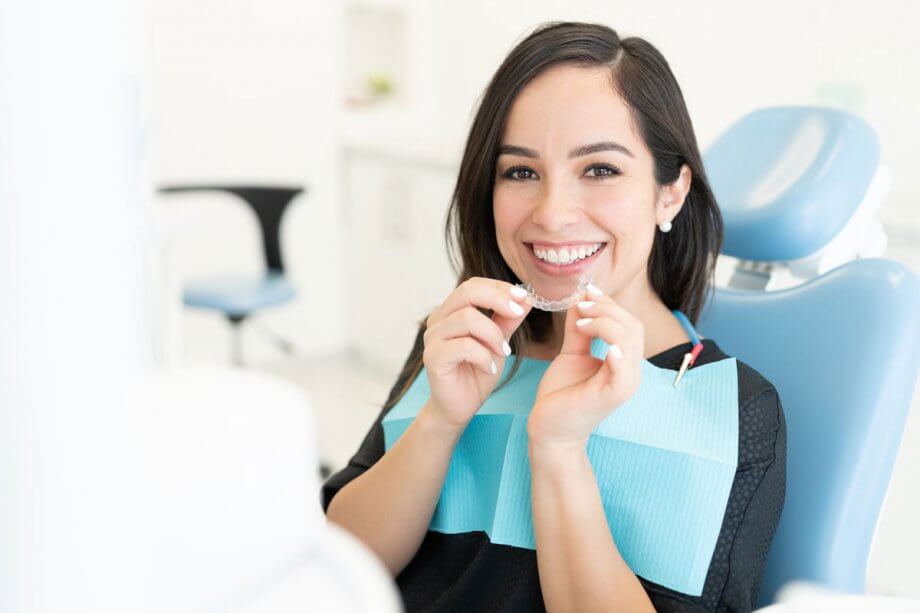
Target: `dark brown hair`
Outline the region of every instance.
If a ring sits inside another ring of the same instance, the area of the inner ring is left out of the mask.
[[[653,155],[655,182],[660,186],[677,181],[683,163],[693,172],[690,189],[669,233],[656,232],[647,268],[651,286],[669,309],[679,309],[695,324],[711,292],[716,258],[722,249],[723,231],[721,215],[710,187],[680,87],[663,56],[650,43],[639,37],[620,39],[616,31],[604,25],[574,22],[551,22],[540,25],[509,53],[487,86],[470,129],[445,224],[445,237],[453,271],[458,272],[454,249],[459,245],[460,264],[457,285],[474,276],[498,279],[514,284],[521,282],[500,255],[495,234],[492,199],[496,161],[506,120],[517,94],[540,73],[553,66],[564,64],[610,68],[611,87],[624,99],[630,109],[633,126]],[[533,308],[509,341],[516,356],[532,342],[546,342],[552,331],[552,313]],[[426,318],[421,321],[417,340],[384,407],[385,411],[399,400],[421,369]],[[521,360],[515,360],[511,373],[499,388],[509,382],[519,368]],[[491,310],[479,309],[491,318]]]

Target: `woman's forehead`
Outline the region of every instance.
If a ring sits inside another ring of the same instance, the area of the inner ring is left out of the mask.
[[[535,149],[546,155],[552,155],[588,143],[605,140],[621,143],[632,151],[638,150],[636,137],[633,131],[628,107],[611,86],[609,69],[576,67],[563,65],[551,68],[534,79],[515,98],[506,122],[502,143]]]

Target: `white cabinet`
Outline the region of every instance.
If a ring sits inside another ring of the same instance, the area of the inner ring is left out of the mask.
[[[456,167],[449,162],[395,153],[390,151],[351,147],[346,149],[345,159],[346,205],[346,225],[348,236],[348,326],[351,348],[356,358],[369,365],[393,373],[398,372],[406,359],[417,331],[417,322],[425,318],[455,288],[456,276],[450,269],[444,237],[444,224],[457,173]]]

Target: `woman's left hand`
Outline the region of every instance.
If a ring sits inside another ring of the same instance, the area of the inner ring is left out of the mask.
[[[531,441],[543,444],[584,444],[590,434],[600,422],[634,394],[640,384],[641,362],[644,355],[644,328],[641,322],[611,298],[603,294],[586,293],[584,300],[595,303],[587,308],[574,305],[567,310],[563,345],[560,352],[547,369],[537,389],[535,404],[528,419],[528,434]],[[598,337],[611,346],[603,362],[591,354],[591,344],[594,337]],[[576,321],[584,318],[591,320],[579,326]]]

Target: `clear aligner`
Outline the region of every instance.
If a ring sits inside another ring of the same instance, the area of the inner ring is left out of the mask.
[[[557,301],[549,300],[535,293],[531,283],[520,283],[516,286],[525,289],[528,293],[528,298],[535,308],[545,311],[553,312],[566,310],[580,300],[582,293],[586,291],[587,285],[593,282],[593,272],[588,275],[580,275],[578,285],[574,293],[567,297]]]

